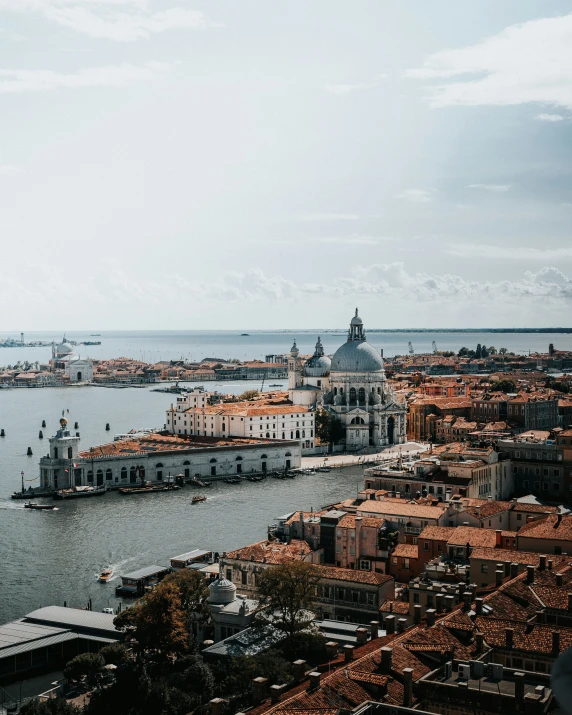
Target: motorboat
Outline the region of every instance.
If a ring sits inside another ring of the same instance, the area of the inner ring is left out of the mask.
[[[206,496],[196,495],[192,497],[191,501],[193,504],[201,502],[206,501],[207,497]]]
[[[30,502],[29,502],[24,505],[24,508],[36,510],[55,510],[56,506],[55,505],[45,504],[37,504]]]
[[[111,577],[113,576],[114,572],[112,568],[104,568],[98,577],[99,582],[105,583],[109,581],[110,581]]]

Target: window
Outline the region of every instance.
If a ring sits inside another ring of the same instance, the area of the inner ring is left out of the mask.
[[[241,581],[242,585],[247,585],[247,573],[246,571],[242,571],[241,574]]]
[[[124,466],[121,470],[121,480],[126,480],[127,478],[127,470]]]
[[[112,479],[112,471],[111,469],[107,469],[106,472],[106,481],[111,481]]]
[[[488,564],[484,563],[482,564],[481,565],[481,573],[485,574],[488,573]]]
[[[72,447],[68,447],[68,459],[72,459],[73,457],[73,452]]]
[[[429,542],[424,542],[424,549],[425,551],[429,551]]]
[[[419,593],[414,593],[413,596],[413,600],[414,604],[419,604],[420,598]]]

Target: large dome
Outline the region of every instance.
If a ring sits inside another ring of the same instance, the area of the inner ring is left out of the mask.
[[[365,341],[349,341],[339,347],[334,355],[331,364],[331,372],[338,372],[366,373],[382,371],[384,369],[383,360],[380,355],[374,347]]]
[[[211,583],[209,587],[210,595],[208,599],[209,602],[215,604],[227,604],[233,602],[235,598],[236,587],[232,582],[221,576],[219,576],[215,581]]]
[[[57,345],[56,349],[56,353],[61,356],[62,355],[68,355],[73,353],[73,349],[72,346],[65,342],[60,343],[62,344]]]

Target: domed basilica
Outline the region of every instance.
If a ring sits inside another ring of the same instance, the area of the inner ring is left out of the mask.
[[[370,446],[375,447],[404,443],[406,439],[406,404],[398,400],[394,392],[386,381],[383,358],[366,340],[363,323],[357,311],[351,321],[347,341],[338,348],[331,360],[326,356],[319,338],[314,353],[303,365],[295,342],[292,348],[289,359],[289,399],[295,404],[317,407],[321,406],[342,422],[345,428],[346,448],[355,450]]]

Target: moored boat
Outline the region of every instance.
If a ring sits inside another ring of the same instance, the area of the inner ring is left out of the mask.
[[[65,499],[98,496],[103,496],[106,492],[105,486],[91,487],[93,486],[81,486],[58,490],[53,493],[53,498],[58,499]]]
[[[135,487],[125,487],[118,490],[121,495],[130,495],[152,493],[172,491],[180,490],[180,487],[172,483],[167,485],[150,485]]]

